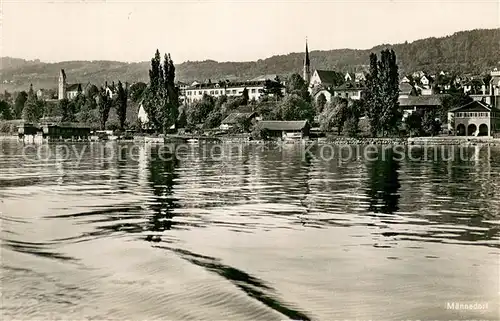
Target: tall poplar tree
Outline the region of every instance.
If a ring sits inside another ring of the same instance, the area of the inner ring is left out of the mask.
[[[105,88],[101,88],[98,98],[98,106],[100,125],[101,129],[104,130],[108,119],[112,103],[112,99],[107,95]]]
[[[380,127],[379,119],[381,103],[379,100],[379,86],[378,63],[378,59],[376,53],[370,53],[370,67],[368,75],[366,77],[366,86],[365,105],[366,113],[369,119],[370,124],[371,136],[376,137]]]
[[[397,132],[402,119],[402,111],[401,113],[398,100],[399,96],[399,78],[398,67],[396,59],[396,53],[392,50],[387,49],[381,52],[381,59],[379,63],[380,94],[382,103],[380,119],[381,124],[382,135],[393,134]]]
[[[396,55],[393,50],[386,49],[382,51],[380,61],[375,53],[370,53],[370,71],[366,78],[366,83],[367,91],[364,99],[367,115],[370,121],[371,131],[372,136],[375,137],[380,134],[385,135],[396,132],[402,116],[398,100],[399,94],[399,76]]]
[[[175,85],[175,66],[169,54],[165,54],[163,64],[161,62],[159,50],[157,50],[154,57],[151,61],[151,68],[149,72],[150,78],[150,82],[143,96],[143,105],[148,116],[152,128],[157,131],[167,131],[171,126],[175,124],[178,116],[179,98],[178,90]]]
[[[127,95],[128,97],[127,90],[129,88],[124,88],[120,80],[118,83],[116,102],[115,103],[117,116],[119,121],[120,129],[123,130],[125,125],[127,108]]]

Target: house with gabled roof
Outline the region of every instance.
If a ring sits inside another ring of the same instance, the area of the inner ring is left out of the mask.
[[[456,136],[491,136],[496,133],[500,133],[500,110],[480,101],[473,101],[462,106],[450,110],[448,115],[450,124],[455,131]]]
[[[355,78],[356,79],[354,79],[356,83],[358,83],[366,81],[366,77],[364,72],[357,72],[354,74]]]
[[[77,83],[75,84],[71,84],[66,86],[66,95],[68,99],[72,99],[76,97],[83,92],[83,87],[81,83]]]
[[[419,80],[419,84],[423,86],[426,89],[432,88],[431,87],[434,81],[433,77],[429,75],[423,75]]]
[[[406,75],[401,79],[400,83],[411,83],[411,76]]]
[[[435,109],[442,105],[442,98],[446,95],[429,95],[425,96],[421,94],[420,96],[416,96],[400,97],[398,100],[400,106],[403,112],[403,119],[407,118],[410,115],[415,112],[423,112]]]
[[[425,72],[424,72],[420,70],[421,71],[417,71],[413,72],[411,76],[413,77],[411,78],[418,79],[425,75]]]
[[[414,88],[411,84],[404,82],[399,85],[399,98],[407,98],[411,95]]]
[[[336,71],[332,70],[320,70],[316,69],[311,77],[309,85],[309,90],[312,92],[315,88],[320,87],[327,89],[336,86],[340,85],[342,81],[341,78],[341,74]]]
[[[344,75],[344,79],[347,83],[348,82],[354,81],[355,77],[354,73],[350,72],[346,72],[345,77]]]
[[[230,113],[227,117],[223,119],[219,128],[222,130],[227,130],[239,124],[243,121],[246,121],[250,123],[255,119],[257,118],[257,114],[255,112],[251,111],[247,111],[241,110],[243,111],[237,111]]]
[[[354,82],[347,82],[343,84],[332,88],[333,96],[335,97],[339,97],[347,99],[357,100],[361,100],[363,96],[366,89],[362,84]]]
[[[305,139],[309,136],[310,126],[308,120],[302,120],[300,121],[259,121],[258,125],[261,130],[265,130],[270,138],[281,139],[285,140],[296,139]]]

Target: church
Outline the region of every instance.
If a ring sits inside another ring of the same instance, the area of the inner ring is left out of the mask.
[[[75,98],[78,94],[83,92],[83,88],[82,84],[79,83],[73,84],[68,85],[66,79],[66,74],[63,68],[62,70],[61,68],[59,76],[58,97],[59,100],[67,99],[71,99]]]
[[[308,50],[308,44],[306,39],[305,56],[304,55],[303,77],[304,81],[308,84],[308,89],[315,102],[321,94],[325,96],[327,102],[331,101],[333,97],[338,97],[346,99],[359,100],[362,98],[365,90],[364,84],[365,76],[363,72],[359,72],[355,73],[351,72],[347,72],[345,76],[338,72],[333,70],[323,70],[317,69],[311,74],[311,63]]]

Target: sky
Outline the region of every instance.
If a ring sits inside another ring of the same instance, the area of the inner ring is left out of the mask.
[[[0,55],[49,62],[73,60],[112,60],[132,62],[150,60],[157,48],[163,53],[170,52],[175,63],[210,59],[220,61],[249,61],[292,52],[303,52],[306,36],[311,50],[326,50],[343,48],[366,49],[384,43],[398,43],[430,37],[446,36],[458,31],[482,28],[500,28],[500,0],[470,0],[466,1],[420,0],[366,0],[362,1],[334,0],[289,1],[277,0],[264,1],[260,0],[210,0],[184,1],[152,0],[141,1],[117,0],[61,0],[45,1],[1,0],[1,26]]]

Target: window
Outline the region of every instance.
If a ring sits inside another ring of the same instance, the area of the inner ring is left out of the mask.
[[[202,91],[198,91],[198,93],[199,95],[203,95],[203,92]]]
[[[258,89],[258,92],[261,93],[263,92],[263,89]]]
[[[251,89],[251,93],[256,93],[256,89]]]
[[[215,90],[215,94],[218,95],[219,93],[219,91],[217,90]]]
[[[236,94],[236,90],[232,90],[232,94]]]
[[[214,93],[214,91],[212,89],[210,92],[210,95],[213,95]]]

